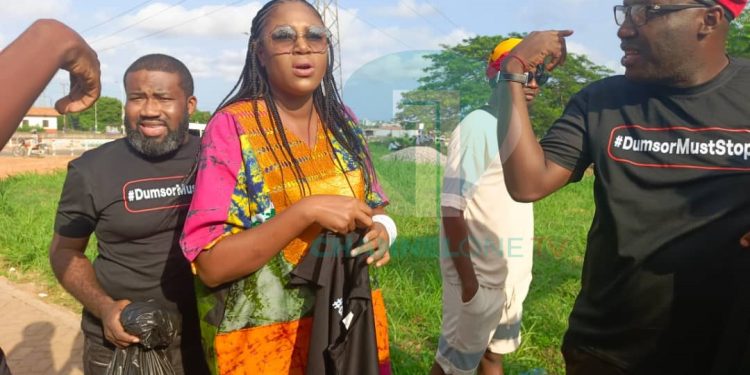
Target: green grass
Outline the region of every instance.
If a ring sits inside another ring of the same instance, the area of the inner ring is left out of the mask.
[[[395,373],[400,374],[423,374],[428,372],[432,364],[440,329],[441,311],[441,283],[438,259],[438,222],[436,216],[438,206],[441,169],[433,165],[418,165],[402,162],[387,162],[379,159],[388,152],[383,145],[373,144],[371,150],[381,182],[391,201],[388,210],[399,226],[399,239],[392,250],[392,262],[378,273],[384,291],[390,324],[391,348]],[[525,302],[522,332],[523,340],[521,348],[505,358],[506,374],[519,374],[537,368],[545,369],[549,374],[564,374],[564,366],[559,350],[563,334],[567,326],[567,318],[579,288],[580,275],[586,235],[593,214],[592,179],[589,175],[580,183],[568,186],[550,197],[535,204],[535,255],[531,291]]]
[[[437,218],[441,169],[434,165],[418,165],[402,162],[387,162],[379,160],[387,152],[383,145],[372,145],[372,153],[381,182],[391,201],[388,210],[399,226],[399,238],[392,251],[392,260],[389,265],[376,271],[386,300],[390,326],[391,353],[395,374],[426,374],[431,367],[440,329],[441,305],[441,283],[438,262],[438,223]],[[515,375],[536,368],[543,368],[550,374],[564,374],[563,364],[559,349],[561,339],[567,325],[567,317],[579,287],[581,267],[586,235],[593,214],[592,179],[589,175],[580,183],[572,185],[535,205],[535,244],[534,277],[530,293],[524,305],[523,332],[524,339],[521,348],[505,359],[506,374]],[[0,180],[0,263],[6,276],[8,267],[12,266],[33,277],[36,283],[61,293],[49,266],[47,252],[53,231],[55,210],[64,178],[64,171],[50,175],[22,175]],[[86,253],[92,258],[95,254],[95,241],[91,241]],[[62,304],[75,306],[69,297]]]
[[[75,301],[60,288],[51,270],[48,259],[48,249],[53,235],[55,214],[65,176],[64,171],[51,174],[40,175],[32,174],[23,174],[0,180],[0,242],[0,262],[2,266],[0,274],[10,277],[17,281],[33,281],[43,290],[49,293],[53,301],[69,307],[77,306]],[[87,254],[92,260],[96,253],[96,241],[93,237],[87,248]],[[10,266],[20,271],[13,274],[8,272]]]

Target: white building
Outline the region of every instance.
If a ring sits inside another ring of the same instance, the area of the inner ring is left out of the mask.
[[[368,128],[364,129],[365,135],[369,137],[415,137],[419,134],[419,130],[408,130],[404,129],[398,124],[381,124],[381,126],[376,128]]]
[[[58,128],[58,116],[62,116],[54,108],[42,107],[32,107],[23,119],[21,125],[22,126],[41,128],[46,133],[56,133]]]
[[[203,134],[205,130],[207,124],[197,123],[191,123],[193,122],[189,123],[189,132],[197,136],[202,137]]]

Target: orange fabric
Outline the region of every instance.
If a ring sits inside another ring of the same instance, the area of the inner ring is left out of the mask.
[[[381,364],[390,361],[388,332],[386,310],[381,290],[377,289],[372,292],[372,299],[375,322],[375,329],[378,352],[378,360]]]
[[[230,107],[242,126],[263,174],[264,181],[270,190],[270,198],[278,214],[301,199],[300,186],[294,175],[294,166],[281,144],[280,136],[271,122],[265,105],[262,101],[257,103],[260,117],[258,122],[252,115],[252,106],[250,102]],[[362,172],[357,170],[344,174],[334,159],[334,154],[329,144],[322,124],[318,121],[316,127],[316,144],[311,148],[289,131],[284,132],[293,155],[299,161],[301,170],[309,185],[310,195],[321,194],[352,196],[364,200],[365,186]],[[299,262],[312,242],[322,230],[319,226],[313,225],[286,246],[282,251],[286,260],[295,265]]]
[[[215,347],[219,371],[220,374],[242,375],[277,374],[304,375],[308,356],[308,350],[312,325],[312,318],[304,318],[298,321],[261,326],[217,335],[215,341]]]

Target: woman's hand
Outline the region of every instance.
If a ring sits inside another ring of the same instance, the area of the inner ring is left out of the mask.
[[[366,228],[371,227],[373,223],[372,219],[373,211],[368,205],[356,198],[336,195],[315,195],[304,198],[301,202],[307,206],[303,212],[311,217],[314,222],[335,233],[345,234],[353,231],[357,228]]]
[[[376,267],[380,267],[388,263],[390,259],[389,247],[390,239],[385,227],[382,223],[375,222],[364,237],[364,244],[351,250],[351,256],[357,256],[363,253],[372,252],[371,256],[368,257],[367,264],[372,264],[374,261]]]

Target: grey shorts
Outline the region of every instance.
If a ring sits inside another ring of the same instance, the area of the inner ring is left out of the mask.
[[[443,282],[443,317],[441,334],[435,359],[446,374],[474,374],[485,352],[505,354],[515,351],[521,343],[521,327],[522,303],[527,295],[531,278],[529,276],[528,281],[504,288],[494,288],[481,285],[473,298],[467,302],[461,302],[461,286],[447,282]]]

